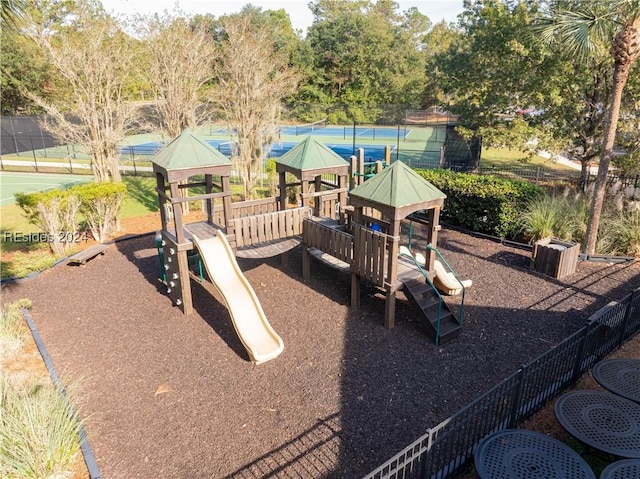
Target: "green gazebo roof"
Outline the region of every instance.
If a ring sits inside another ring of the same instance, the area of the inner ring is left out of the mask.
[[[329,169],[338,167],[343,168],[348,166],[347,162],[328,147],[311,136],[307,136],[305,140],[276,160],[276,164],[285,165],[287,169],[300,171]]]
[[[353,189],[349,193],[353,201],[362,204],[371,203],[378,206],[386,207],[397,210],[401,209],[409,209],[414,206],[418,209],[426,208],[442,204],[446,196],[443,192],[427,181],[410,168],[400,161],[396,161],[392,165]]]
[[[167,171],[173,170],[194,169],[225,165],[231,165],[231,161],[225,156],[205,141],[196,136],[188,127],[180,135],[159,151],[151,158],[151,162],[163,169]]]

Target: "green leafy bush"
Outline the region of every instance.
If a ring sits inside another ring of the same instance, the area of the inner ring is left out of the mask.
[[[60,255],[79,240],[80,216],[84,217],[85,226],[97,241],[103,242],[119,228],[119,216],[126,193],[126,185],[122,183],[85,183],[66,189],[56,189],[43,192],[27,193],[16,193],[16,203],[23,211],[31,224],[35,225],[42,229],[53,253]]]
[[[521,216],[531,201],[544,195],[544,190],[539,186],[519,180],[508,180],[489,175],[480,175],[464,173],[458,173],[447,170],[437,169],[433,170],[416,170],[420,175],[447,195],[441,217],[443,221],[475,231],[506,238],[516,238],[521,230]]]
[[[27,193],[15,193],[16,204],[23,210],[30,223],[39,227],[44,231],[52,252],[56,254],[61,254],[73,244],[77,238],[78,226],[78,214],[80,210],[81,200],[73,188],[68,189],[56,189],[43,192]]]
[[[81,200],[80,210],[85,219],[86,225],[92,235],[98,242],[102,242],[109,238],[113,233],[119,229],[119,215],[127,189],[125,183],[111,183],[104,182],[100,183],[86,183],[75,186],[71,189]]]

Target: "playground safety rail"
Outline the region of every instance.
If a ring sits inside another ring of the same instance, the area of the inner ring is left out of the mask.
[[[591,316],[585,326],[543,354],[517,370],[487,392],[435,427],[428,429],[426,433],[367,475],[362,479],[446,479],[462,471],[471,459],[480,441],[486,436],[497,431],[515,427],[541,409],[550,401],[574,383],[600,360],[615,350],[640,331],[640,287],[617,302],[612,302]]]
[[[457,275],[451,266],[437,248],[433,247],[430,242],[426,247],[430,250],[435,252],[446,267],[454,276],[455,278],[460,284],[462,291],[461,301],[459,315],[458,324],[462,325],[464,318],[464,301],[465,297],[466,289],[462,281]]]
[[[440,333],[441,319],[441,315],[443,300],[442,296],[433,283],[429,279],[427,273],[425,272],[420,264],[413,255],[408,255],[404,253],[400,253],[399,256],[400,257],[406,258],[413,262],[425,279],[437,296],[438,300],[437,319],[436,318],[435,345],[438,346],[439,344]]]

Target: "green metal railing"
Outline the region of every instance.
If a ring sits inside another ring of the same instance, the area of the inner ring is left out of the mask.
[[[440,293],[435,286],[430,280],[427,274],[422,267],[417,261],[413,255],[403,253],[399,253],[399,257],[407,258],[413,262],[425,279],[426,283],[430,285],[430,286],[437,296],[438,300],[437,319],[436,317],[435,345],[438,346],[439,344],[440,333],[441,319],[441,313],[442,309],[443,299]]]
[[[458,324],[462,325],[464,317],[464,303],[466,288],[462,282],[453,269],[443,256],[438,249],[434,247],[430,243],[425,247],[429,250],[434,251],[445,266],[447,270],[451,272],[460,285],[462,289],[462,293]]]

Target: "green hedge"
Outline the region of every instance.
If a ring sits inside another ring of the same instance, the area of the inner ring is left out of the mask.
[[[534,199],[544,195],[544,190],[539,186],[519,180],[509,180],[489,175],[482,175],[453,172],[449,170],[431,169],[415,171],[447,195],[441,217],[442,221],[478,232],[489,234],[504,238],[514,239],[519,235],[521,228],[521,216],[526,209],[528,204]]]
[[[118,229],[118,218],[126,191],[126,185],[122,183],[85,183],[66,189],[57,189],[41,192],[15,194],[17,204],[24,212],[30,223],[39,227],[45,232],[51,250],[58,255],[68,248],[79,239],[78,232],[87,229],[97,241],[103,242]],[[84,222],[81,229],[80,216],[84,216]]]

